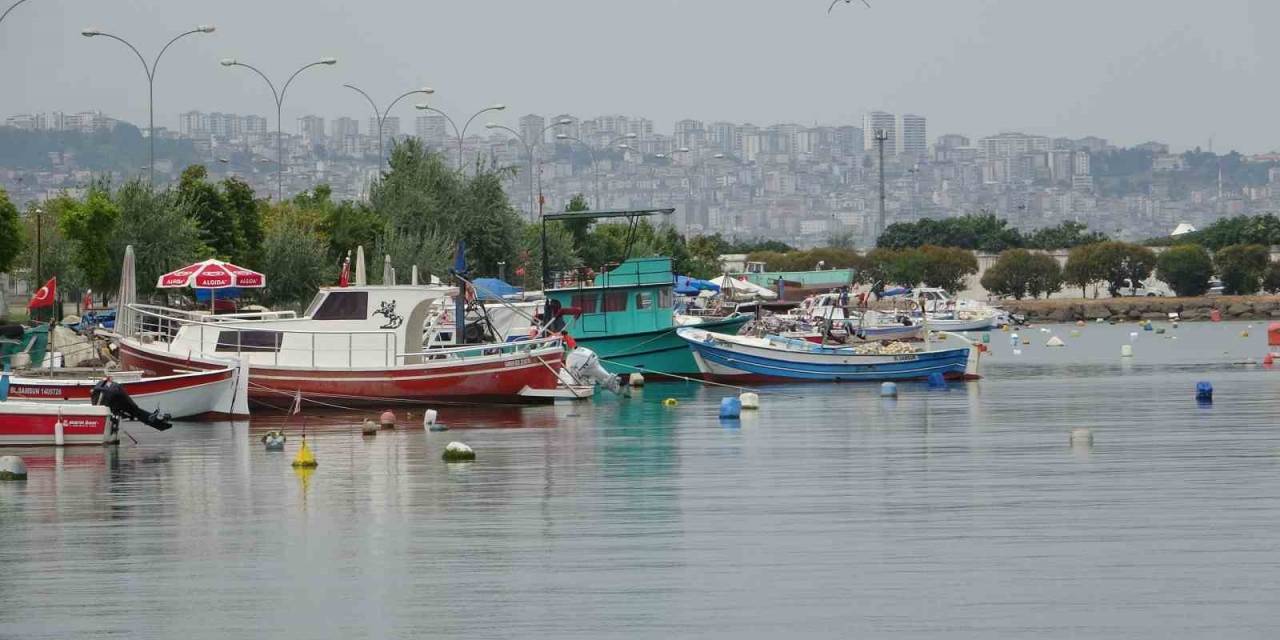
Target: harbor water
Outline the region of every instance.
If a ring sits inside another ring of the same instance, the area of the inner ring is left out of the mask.
[[[26,483],[0,483],[0,638],[358,638],[847,637],[1066,638],[1273,637],[1280,623],[1280,373],[1260,365],[1267,349],[1264,325],[1195,323],[1157,333],[1133,324],[1089,324],[992,333],[981,380],[930,390],[925,383],[900,383],[897,398],[881,398],[879,384],[762,386],[759,409],[730,422],[717,418],[720,401],[735,392],[696,384],[651,382],[628,399],[599,394],[592,402],[528,408],[436,407],[448,433],[424,432],[421,408],[395,408],[399,428],[365,438],[359,423],[380,413],[307,410],[300,416],[264,415],[248,423],[184,423],[165,433],[126,424],[137,441],[111,448],[15,449],[31,470]],[[311,471],[290,468],[304,425],[319,466]],[[476,449],[475,463],[445,464],[440,453],[455,439]],[[289,433],[285,452],[266,451],[258,439],[272,428]],[[1213,382],[1213,404],[1197,403],[1196,383]],[[1070,435],[1087,428],[1093,443]],[[1067,346],[1044,347],[1053,334]]]

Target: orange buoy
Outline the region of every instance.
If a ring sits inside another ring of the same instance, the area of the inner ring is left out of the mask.
[[[1221,322],[1221,313],[1219,309],[1215,308],[1210,311],[1210,320],[1213,322]]]

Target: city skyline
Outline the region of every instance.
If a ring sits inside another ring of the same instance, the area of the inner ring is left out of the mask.
[[[530,113],[645,113],[663,130],[686,118],[760,123],[851,124],[873,110],[928,115],[932,132],[977,136],[1007,131],[1070,136],[1101,135],[1123,146],[1161,139],[1177,150],[1199,146],[1259,153],[1277,148],[1277,124],[1265,110],[1275,90],[1255,78],[1279,50],[1259,26],[1280,19],[1280,7],[1244,0],[1205,5],[1192,3],[1015,2],[878,2],[872,10],[825,15],[817,4],[749,2],[672,2],[628,12],[624,26],[659,33],[688,30],[669,47],[642,47],[642,40],[612,38],[616,25],[591,18],[585,0],[558,0],[503,8],[503,21],[493,21],[491,8],[450,1],[425,8],[386,2],[350,7],[336,0],[258,4],[231,0],[212,7],[176,6],[151,0],[130,0],[106,6],[89,2],[28,2],[0,27],[0,82],[26,89],[0,95],[0,112],[75,111],[88,102],[131,122],[145,122],[144,79],[125,48],[80,37],[79,30],[90,25],[130,38],[147,54],[159,48],[165,34],[200,23],[217,24],[218,33],[186,42],[168,53],[157,75],[157,125],[177,129],[176,114],[196,110],[265,114],[271,98],[254,78],[218,68],[217,59],[233,55],[275,74],[320,56],[337,55],[338,65],[299,80],[285,106],[286,124],[308,114],[353,116],[367,124],[359,97],[340,86],[355,80],[378,97],[425,85],[439,89],[430,104],[459,115],[501,100],[512,108],[493,120],[516,129],[519,116]],[[755,47],[715,36],[726,28],[769,35],[771,46]],[[305,5],[306,28],[285,47],[271,44]],[[913,45],[904,46],[883,24],[912,25]],[[408,100],[393,112],[407,132],[416,114]],[[475,27],[471,29],[432,28],[428,15]],[[1041,27],[1053,24],[1061,46],[1041,42]],[[476,32],[485,34],[483,51],[471,46]],[[385,10],[397,11],[408,18],[387,22]],[[694,64],[704,55],[728,64]],[[876,64],[857,64],[857,58],[874,56]]]

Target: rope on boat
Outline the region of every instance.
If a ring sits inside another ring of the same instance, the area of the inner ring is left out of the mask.
[[[633,370],[640,373],[651,373],[655,375],[683,380],[683,381],[699,383],[706,385],[726,388],[746,392],[750,392],[759,394],[776,395],[799,398],[804,396],[797,394],[774,390],[765,391],[754,388],[722,383],[665,372],[653,369],[638,367],[615,361],[601,358],[601,361],[617,366]]]
[[[363,401],[373,401],[421,406],[426,404],[448,406],[475,406],[474,402],[455,401],[432,399],[428,401],[421,399],[365,396],[327,393],[326,397]],[[326,407],[351,411],[359,411],[359,407],[331,403],[309,398],[304,395],[302,399],[305,402]],[[249,381],[249,386],[255,389],[291,398],[295,397],[296,392],[275,389]],[[519,403],[509,403],[491,402],[487,406],[500,406],[521,407],[526,405]],[[258,400],[254,401],[277,410],[283,411],[288,409]]]

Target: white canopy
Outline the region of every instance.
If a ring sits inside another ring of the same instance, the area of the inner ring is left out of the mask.
[[[758,298],[769,300],[776,299],[777,294],[768,288],[743,280],[739,280],[722,275],[709,281],[721,287],[721,293],[734,300],[748,300]]]

